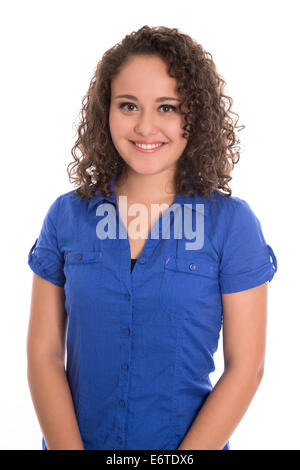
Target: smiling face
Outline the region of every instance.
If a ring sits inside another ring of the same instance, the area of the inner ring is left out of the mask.
[[[176,80],[168,75],[166,62],[156,56],[134,56],[121,70],[111,83],[111,100],[109,114],[109,125],[113,143],[119,154],[126,163],[129,170],[142,175],[152,175],[167,171],[169,176],[174,174],[177,161],[182,154],[187,144],[187,140],[182,137],[184,121],[184,117],[177,109],[180,102],[180,98],[176,90],[177,86]],[[160,143],[165,144],[153,150],[139,149],[133,142]],[[128,95],[125,97],[117,97],[120,95]]]

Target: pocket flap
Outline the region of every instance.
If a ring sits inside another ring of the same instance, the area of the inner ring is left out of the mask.
[[[196,257],[195,259],[189,258],[168,258],[165,263],[165,268],[171,270],[175,270],[173,271],[188,273],[192,275],[199,275],[207,277],[211,279],[218,276],[218,265],[212,261],[206,262],[202,259]]]
[[[70,251],[66,252],[65,257],[65,263],[68,264],[82,264],[91,263],[99,261],[102,261],[102,251],[81,251],[77,250],[79,251]]]

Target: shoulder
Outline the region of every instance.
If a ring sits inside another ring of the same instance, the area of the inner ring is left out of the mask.
[[[216,246],[219,253],[221,253],[226,243],[227,244],[239,244],[252,239],[262,238],[261,231],[261,224],[255,213],[248,202],[240,197],[234,196],[227,196],[217,191],[213,195],[213,201],[209,201],[209,216],[207,220],[208,230]]]
[[[247,225],[251,225],[256,227],[260,227],[260,222],[253,209],[249,202],[239,197],[235,196],[226,197],[218,192],[219,203],[221,210],[222,214],[233,227],[237,225],[242,228]]]
[[[88,206],[88,202],[76,194],[75,189],[67,192],[62,193],[52,199],[48,205],[48,207],[45,212],[45,223],[47,227],[51,226],[56,229],[57,233],[64,232],[70,229],[71,226],[83,216],[86,212]]]
[[[240,197],[234,196],[227,196],[219,191],[215,191],[210,198],[205,198],[205,202],[209,205],[209,213],[211,217],[220,220],[228,219],[233,220],[240,216],[245,216],[253,214],[253,212],[248,202]]]
[[[227,197],[220,193],[216,194],[216,204],[215,208],[217,217],[214,221],[219,238],[223,250],[228,245],[237,250],[241,247],[247,246],[247,249],[254,252],[257,247],[261,247],[262,251],[266,251],[266,244],[262,229],[261,222],[250,205],[246,200],[236,196]]]
[[[240,208],[249,206],[248,202],[245,200],[239,197],[235,196],[228,196],[224,194],[219,191],[215,191],[212,196],[213,200],[211,203],[214,206],[219,209],[228,210],[239,210]]]
[[[88,201],[78,196],[75,190],[72,190],[67,192],[59,194],[53,201],[51,205],[52,212],[58,212],[60,216],[61,214],[66,216],[66,212],[78,211],[82,211],[88,205]]]
[[[72,190],[67,192],[59,194],[57,197],[55,200],[55,201],[59,201],[61,203],[72,203],[80,200],[83,198],[81,198],[77,195],[75,190]]]
[[[232,225],[243,219],[249,220],[255,218],[255,215],[247,201],[237,196],[228,196],[218,191],[216,191],[209,196],[205,197],[196,194],[193,200],[185,197],[184,202],[194,202],[198,205],[201,205],[204,214],[206,218],[206,222],[210,224],[213,227],[214,231],[219,231],[224,232],[224,226]]]

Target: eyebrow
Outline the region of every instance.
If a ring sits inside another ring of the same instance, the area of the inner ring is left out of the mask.
[[[115,99],[122,98],[126,98],[134,101],[138,101],[138,100],[135,96],[131,95],[128,95],[124,94],[125,95],[119,95],[114,98]],[[160,102],[168,100],[175,101],[180,101],[179,99],[172,97],[160,97],[155,100],[156,102]]]

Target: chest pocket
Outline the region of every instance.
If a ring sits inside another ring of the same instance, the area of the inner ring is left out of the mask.
[[[159,296],[162,310],[185,318],[190,318],[196,320],[201,320],[201,315],[205,314],[214,318],[214,314],[219,315],[220,299],[218,265],[214,260],[204,260],[200,255],[195,257],[175,258],[168,258],[165,262]]]
[[[81,266],[87,264],[93,263],[102,262],[102,255],[103,257],[102,251],[68,251],[65,255],[65,264],[68,265],[73,265],[73,264]]]
[[[65,289],[70,299],[87,298],[89,295],[94,297],[99,290],[100,285],[102,285],[103,271],[103,255],[102,251],[69,251],[65,253],[65,258],[64,271],[66,279]]]

